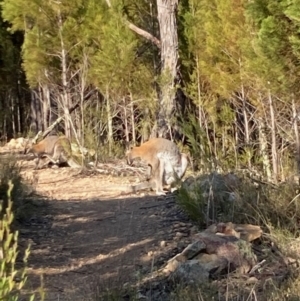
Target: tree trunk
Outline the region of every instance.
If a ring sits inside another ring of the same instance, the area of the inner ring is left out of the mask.
[[[154,44],[160,49],[161,59],[161,79],[159,83],[157,117],[156,124],[152,130],[151,137],[156,136],[162,137],[171,136],[171,127],[173,122],[172,117],[175,107],[176,88],[178,71],[177,69],[178,59],[178,50],[177,15],[178,0],[157,0],[157,7],[160,36],[160,41],[150,33],[138,27],[126,20],[124,21],[130,29]],[[107,5],[111,8],[112,4],[110,0],[106,0]]]
[[[270,114],[271,130],[271,134],[272,142],[271,146],[272,154],[273,176],[275,183],[277,183],[278,179],[278,155],[277,151],[276,134],[276,124],[274,108],[273,100],[270,92],[270,90],[268,94],[269,106]]]
[[[31,101],[30,120],[31,120],[30,127],[30,131],[35,132],[41,131],[43,129],[42,124],[42,119],[41,100],[41,90],[39,87],[38,90],[32,90],[31,97]]]
[[[177,24],[176,19],[178,0],[157,0],[158,19],[160,32],[161,54],[161,78],[159,96],[159,102],[157,116],[157,135],[160,137],[164,137],[168,136],[168,132],[171,133],[172,119],[172,113],[174,112],[176,91],[175,84],[176,86],[176,81],[178,58],[178,43]]]
[[[247,148],[247,150],[250,146],[250,136],[249,125],[249,121],[247,111],[247,102],[244,89],[244,85],[242,83],[241,87],[241,91],[242,107],[242,111],[244,122],[244,144],[246,144]],[[250,168],[251,170],[251,156],[249,155],[247,161],[249,170]]]
[[[123,97],[123,101],[124,107],[123,105],[124,115],[124,122],[125,132],[125,136],[126,142],[129,142],[129,134],[128,123],[127,110],[126,99],[127,98]]]
[[[67,74],[68,70],[67,65],[67,52],[64,41],[63,32],[62,33],[63,27],[63,23],[61,14],[59,14],[59,35],[61,47],[61,51],[60,55],[61,65],[62,71],[61,69],[62,91],[62,104],[64,115],[65,130],[65,134],[67,138],[71,138],[72,133],[71,128],[71,117],[69,113],[69,109],[71,105],[71,101],[69,93],[69,84]]]
[[[293,122],[293,123],[295,138],[295,146],[296,150],[295,152],[296,154],[297,170],[298,181],[300,181],[300,144],[298,126],[298,120],[296,107],[294,97],[292,100]]]
[[[271,168],[268,153],[268,143],[265,131],[266,125],[265,127],[265,123],[262,119],[258,119],[257,121],[258,125],[259,143],[259,149],[262,160],[263,169],[267,177],[267,181],[271,181]]]
[[[136,131],[135,133],[136,129],[135,123],[134,112],[134,108],[132,100],[132,97],[130,97],[131,102],[130,105],[131,120],[132,130],[132,140],[134,143],[135,145],[136,141]]]
[[[108,88],[107,87],[106,96],[106,104],[107,122],[107,129],[108,141],[109,155],[110,157],[112,153],[113,137],[113,120],[111,108],[110,97],[108,90]]]

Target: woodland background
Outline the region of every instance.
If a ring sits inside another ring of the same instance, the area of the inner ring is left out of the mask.
[[[101,0],[0,0],[1,15],[0,26],[0,140],[6,141],[13,137],[32,135],[45,129],[61,116],[62,121],[56,130],[79,142],[82,146],[95,148],[111,156],[119,155],[125,141],[143,142],[153,136],[162,136],[174,139],[190,152],[198,168],[208,166],[225,170],[236,169],[250,169],[258,172],[269,180],[276,182],[298,174],[300,167],[299,142],[300,86],[299,81],[300,33],[300,0]]]

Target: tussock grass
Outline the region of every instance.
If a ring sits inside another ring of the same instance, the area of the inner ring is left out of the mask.
[[[176,199],[180,205],[199,226],[204,228],[211,223],[219,222],[250,223],[261,226],[264,231],[264,235],[255,245],[258,260],[266,259],[266,263],[261,272],[257,272],[252,282],[249,276],[230,274],[224,278],[206,285],[195,288],[177,288],[173,293],[172,301],[184,300],[189,301],[203,300],[254,301],[259,300],[268,301],[283,300],[290,301],[299,300],[300,292],[299,268],[300,254],[299,224],[300,218],[300,197],[298,185],[293,182],[287,182],[276,185],[261,182],[245,177],[240,177],[240,183],[230,194],[235,198],[230,200],[218,190],[218,186],[210,188],[210,194],[203,190],[200,185],[196,185],[193,191],[181,188]]]

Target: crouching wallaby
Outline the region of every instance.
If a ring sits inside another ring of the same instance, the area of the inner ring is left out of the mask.
[[[168,184],[168,189],[172,189],[183,177],[188,165],[188,156],[180,151],[175,143],[169,140],[162,138],[153,138],[138,147],[133,147],[126,152],[127,162],[131,165],[135,159],[139,158],[148,165],[148,181],[139,184],[132,187],[133,192],[149,188],[155,190],[157,195],[164,195],[163,186]]]
[[[81,165],[77,163],[72,154],[71,144],[68,138],[64,136],[58,137],[60,136],[47,136],[46,138],[36,144],[29,142],[25,148],[25,154],[32,153],[37,157],[35,169],[42,168],[50,162],[54,164],[68,163],[71,168],[81,168]],[[39,164],[41,159],[46,159],[46,163],[44,162],[41,167]]]

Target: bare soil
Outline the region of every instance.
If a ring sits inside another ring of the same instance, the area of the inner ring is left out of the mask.
[[[45,301],[86,300],[97,300],[97,296],[102,292],[108,289],[127,287],[131,285],[137,285],[143,276],[149,274],[163,265],[171,256],[175,254],[189,242],[189,236],[192,225],[175,203],[175,196],[172,194],[162,197],[155,196],[151,191],[138,195],[122,195],[121,193],[128,184],[136,181],[136,176],[119,177],[94,173],[86,173],[80,174],[75,170],[67,167],[54,169],[48,168],[37,171],[33,170],[34,161],[23,162],[22,172],[25,178],[35,179],[35,190],[31,197],[38,209],[34,215],[29,220],[22,224],[20,232],[21,242],[26,243],[31,242],[31,252],[29,260],[29,267],[28,290],[35,290],[40,286],[41,276],[46,295]]]

